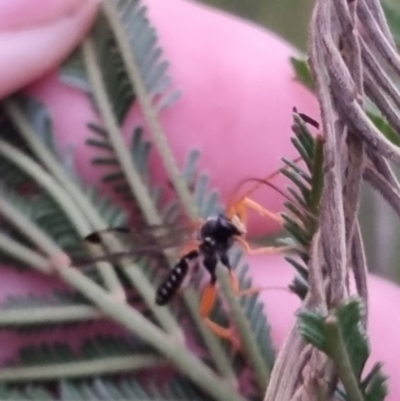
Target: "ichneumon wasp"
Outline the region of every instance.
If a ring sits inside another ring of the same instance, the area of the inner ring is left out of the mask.
[[[93,258],[92,262],[103,260],[110,260],[117,263],[120,258],[136,254],[156,251],[161,254],[161,248],[182,246],[182,241],[190,242],[191,246],[185,246],[185,251],[156,290],[155,303],[160,306],[168,304],[180,290],[184,288],[191,280],[197,270],[202,269],[208,273],[209,281],[202,293],[200,307],[200,313],[206,325],[219,336],[234,341],[232,332],[230,328],[223,327],[212,321],[209,316],[215,304],[217,295],[217,283],[216,270],[219,263],[228,269],[231,279],[232,287],[236,293],[241,294],[238,281],[230,265],[228,253],[236,243],[243,247],[248,254],[256,254],[278,252],[288,247],[273,247],[251,248],[245,238],[247,233],[246,226],[247,210],[251,209],[257,212],[262,216],[270,218],[282,224],[283,220],[280,215],[269,211],[251,199],[251,195],[262,185],[268,185],[287,198],[284,193],[269,181],[280,173],[278,171],[262,179],[251,179],[243,180],[237,187],[233,194],[237,194],[244,184],[251,182],[256,183],[246,193],[238,198],[233,197],[226,210],[208,218],[197,225],[191,223],[180,227],[166,226],[142,228],[135,232],[125,229],[111,229],[93,233],[85,239],[91,243],[101,243],[103,234],[108,232],[129,235],[134,234],[133,242],[140,245],[147,236],[147,231],[152,231],[150,236],[152,240],[137,248],[124,252],[115,253]],[[164,235],[157,235],[156,230],[164,231]],[[306,116],[309,123],[315,121]],[[80,262],[73,265],[89,264]],[[251,289],[241,293],[251,293]],[[193,230],[195,225],[198,230]]]
[[[139,255],[152,255],[161,256],[163,251],[168,248],[184,247],[184,252],[159,286],[155,295],[155,303],[160,306],[167,305],[192,279],[199,268],[208,273],[208,283],[203,290],[200,305],[200,313],[206,325],[219,336],[226,339],[233,339],[231,330],[221,326],[211,320],[209,316],[213,309],[217,296],[217,281],[216,270],[219,263],[228,269],[232,286],[235,292],[240,294],[239,283],[231,267],[228,254],[236,242],[249,254],[258,254],[268,252],[276,252],[277,248],[269,247],[252,249],[245,239],[247,232],[246,228],[247,210],[252,209],[261,214],[282,223],[281,217],[265,209],[248,197],[263,183],[268,183],[279,171],[263,180],[245,180],[256,181],[256,185],[243,196],[238,199],[233,199],[225,210],[200,222],[189,222],[178,225],[168,225],[140,227],[137,231],[125,228],[115,228],[95,232],[84,238],[87,244],[99,246],[108,235],[123,237],[125,243],[132,243],[132,247],[126,251],[115,253],[106,253],[101,256],[90,256],[73,259],[72,264],[76,266],[87,266],[99,261],[109,261],[116,263],[123,258]],[[236,189],[235,194],[242,187],[242,182]],[[241,293],[250,293],[252,288]]]

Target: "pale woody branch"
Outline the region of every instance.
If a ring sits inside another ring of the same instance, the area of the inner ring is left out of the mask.
[[[393,162],[400,167],[400,149],[384,136],[367,115],[364,104],[367,95],[396,132],[400,135],[400,94],[390,77],[400,78],[400,60],[379,0],[316,0],[311,24],[309,47],[309,60],[319,101],[324,139],[324,187],[320,207],[319,229],[314,237],[308,266],[309,276],[309,291],[302,306],[312,310],[331,312],[350,297],[349,276],[353,273],[358,294],[364,301],[366,312],[368,308],[367,268],[363,244],[357,218],[361,182],[364,178],[380,193],[400,216],[400,187],[388,163]],[[273,369],[265,401],[313,400],[332,399],[339,373],[349,400],[361,399],[360,387],[352,373],[339,366],[340,355],[332,354],[332,359],[321,357],[315,348],[312,352],[295,327],[289,335]],[[301,362],[292,356],[293,349],[301,358]],[[365,326],[367,321],[367,313],[362,319]],[[342,353],[344,349],[341,344],[337,349]],[[344,370],[351,375],[344,378]]]

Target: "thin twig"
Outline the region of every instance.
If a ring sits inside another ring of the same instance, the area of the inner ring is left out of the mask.
[[[0,382],[5,382],[9,383],[25,381],[43,381],[68,379],[86,377],[93,377],[106,374],[109,375],[119,373],[139,371],[145,369],[167,365],[167,362],[158,356],[150,355],[134,355],[130,356],[122,356],[95,358],[92,360],[73,361],[61,363],[51,363],[39,366],[15,367],[8,367],[0,369]]]
[[[58,324],[83,321],[95,320],[104,316],[99,310],[89,305],[61,305],[59,306],[51,306],[29,307],[24,309],[11,307],[0,310],[0,327],[9,327],[14,326],[19,327],[27,325],[28,326],[46,324]]]
[[[386,19],[381,5],[379,0],[364,0],[365,6],[369,8],[370,12],[376,19],[376,21],[382,32],[392,47],[395,48],[396,46],[394,39],[389,26]]]
[[[387,97],[381,89],[377,85],[376,81],[372,78],[370,73],[366,71],[365,76],[365,89],[368,96],[375,104],[380,110],[383,115],[394,129],[396,133],[400,136],[400,123],[399,110],[394,108]]]
[[[377,50],[388,64],[392,67],[397,74],[400,75],[400,58],[396,51],[396,47],[394,45],[394,41],[390,41],[387,36],[383,33],[374,15],[367,5],[365,1],[359,1],[358,14],[359,18],[367,29],[366,29],[369,38],[374,45]]]
[[[0,248],[1,252],[12,257],[14,259],[39,271],[44,274],[51,274],[52,272],[50,265],[47,258],[42,255],[34,250],[27,247],[23,245],[19,242],[0,232]]]
[[[376,170],[368,166],[364,171],[363,177],[367,181],[378,191],[393,209],[400,218],[400,193],[395,190]]]
[[[367,277],[368,271],[367,263],[363,245],[361,231],[358,222],[356,222],[354,234],[353,239],[353,243],[351,259],[352,269],[355,280],[357,291],[359,295],[363,301],[365,312],[363,318],[364,328],[368,327],[367,326],[368,320],[369,298],[369,294]]]
[[[364,61],[367,70],[371,76],[374,81],[376,86],[381,88],[391,99],[398,108],[400,108],[400,92],[397,88],[395,84],[391,81],[388,75],[378,62],[378,61],[365,41],[361,38],[362,53],[363,63]]]
[[[384,157],[374,150],[367,146],[366,151],[369,159],[375,168],[395,189],[397,191],[400,193],[400,186],[392,169],[389,164]]]

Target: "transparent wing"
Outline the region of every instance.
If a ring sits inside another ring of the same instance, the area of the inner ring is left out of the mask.
[[[106,261],[117,263],[124,258],[130,258],[137,259],[144,256],[148,256],[160,258],[164,256],[164,251],[169,248],[179,248],[196,238],[196,225],[191,222],[186,222],[178,224],[152,225],[133,228],[117,227],[94,232],[86,237],[79,252],[72,256],[73,265],[77,267],[91,265],[97,262]],[[107,244],[111,243],[122,245],[121,251],[115,252],[107,251]]]

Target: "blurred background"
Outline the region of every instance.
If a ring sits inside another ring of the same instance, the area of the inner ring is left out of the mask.
[[[362,202],[360,212],[360,219],[370,271],[400,283],[400,227],[398,218],[376,192],[364,184]],[[203,3],[215,6],[255,22],[275,32],[304,52],[307,48],[308,25],[314,1],[310,0],[212,0],[197,0]],[[384,2],[400,10],[400,0],[385,0]],[[400,19],[394,16],[396,31],[400,33]]]
[[[201,2],[212,5],[244,17],[262,25],[274,31],[305,52],[306,49],[308,24],[312,9],[313,4],[313,0],[245,0],[201,0]]]

